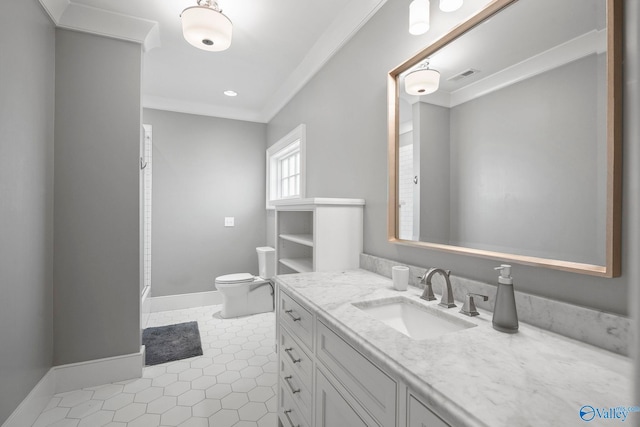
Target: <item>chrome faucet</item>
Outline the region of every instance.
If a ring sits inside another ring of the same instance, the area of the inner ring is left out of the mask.
[[[435,296],[433,294],[431,279],[435,273],[440,273],[444,278],[446,287],[443,291],[441,300],[439,305],[449,308],[456,307],[453,296],[452,287],[449,277],[451,271],[438,268],[430,268],[420,280],[425,283],[425,289],[420,298],[430,301],[428,300],[435,300]]]
[[[459,312],[468,316],[478,316],[480,312],[478,312],[475,304],[474,297],[482,298],[483,302],[488,300],[488,296],[475,293],[467,293],[464,302],[463,306]]]
[[[418,276],[418,279],[420,279],[420,283],[424,283],[425,287],[424,291],[420,298],[425,300],[428,301],[436,300],[436,298],[433,292],[433,288],[430,279],[427,284],[427,275],[430,270],[425,272],[426,273],[422,276]]]

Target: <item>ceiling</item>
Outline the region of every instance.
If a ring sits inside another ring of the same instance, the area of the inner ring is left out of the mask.
[[[58,26],[142,43],[144,47],[142,94],[144,107],[267,123],[355,32],[384,4],[387,0],[272,0],[268,2],[257,0],[219,0],[218,4],[233,23],[233,37],[231,47],[224,52],[208,52],[192,47],[182,37],[180,13],[187,7],[196,5],[196,0],[39,0]],[[238,93],[237,97],[228,97],[222,93],[228,89]]]
[[[267,123],[326,62],[388,0],[270,0],[218,0],[219,5],[233,23],[233,37],[230,49],[222,52],[207,52],[191,46],[182,37],[180,14],[185,8],[196,5],[196,0],[39,0],[59,27],[89,32],[141,43],[144,48],[142,86],[143,107]],[[537,66],[540,71],[582,55],[585,47],[604,42],[604,33],[587,35],[580,40],[578,36],[590,29],[602,29],[603,2],[598,0],[536,0],[517,3],[501,15],[511,15],[499,33],[479,29],[473,38],[461,38],[431,57],[430,66],[441,71],[441,89],[428,97],[436,104],[450,107],[505,84],[506,76],[498,72],[516,63],[523,71],[512,70],[510,74],[531,75],[526,59],[547,51],[549,60]],[[470,68],[481,70],[476,75],[454,82],[446,79]],[[465,1],[465,8],[477,10],[490,0]],[[554,53],[552,47],[571,39],[576,36],[573,46]],[[437,2],[431,1],[432,19],[437,15]],[[236,97],[224,96],[226,89],[239,93]],[[489,52],[510,52],[498,59]],[[544,31],[540,31],[540,23],[544,23]],[[568,53],[569,48],[579,53]]]

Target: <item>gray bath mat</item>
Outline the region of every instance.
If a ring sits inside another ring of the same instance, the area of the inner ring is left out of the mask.
[[[147,328],[143,330],[142,339],[142,344],[145,345],[145,365],[149,366],[196,356],[203,355],[200,337],[197,321],[189,322],[158,327]]]

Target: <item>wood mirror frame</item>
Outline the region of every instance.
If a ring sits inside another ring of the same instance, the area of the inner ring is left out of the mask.
[[[554,259],[479,249],[436,243],[399,239],[398,193],[399,147],[399,75],[408,70],[472,29],[519,0],[495,0],[468,20],[456,27],[443,37],[419,52],[392,70],[388,74],[388,169],[389,173],[388,186],[388,240],[394,243],[416,247],[523,264],[603,277],[618,277],[621,272],[621,202],[622,180],[622,45],[623,0],[606,0],[607,47],[606,68],[607,72],[606,127],[607,156],[606,161],[606,210],[605,265],[596,265],[558,259]]]

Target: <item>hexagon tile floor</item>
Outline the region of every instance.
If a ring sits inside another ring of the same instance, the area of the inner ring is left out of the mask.
[[[144,368],[143,378],[63,393],[55,395],[33,426],[78,427],[148,427],[159,426],[206,427],[277,427],[277,357],[275,353],[275,313],[266,313],[234,319],[223,319],[217,314],[222,306],[209,306],[199,308],[152,313],[147,326],[159,326],[194,320],[198,321],[204,355]]]

